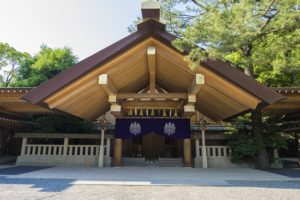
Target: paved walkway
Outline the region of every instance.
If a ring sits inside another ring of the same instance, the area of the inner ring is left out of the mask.
[[[282,173],[286,175],[280,175],[280,173],[276,173],[253,169],[246,168],[206,169],[187,168],[151,167],[133,167],[111,168],[97,168],[75,167],[53,167],[49,168],[39,167],[14,167],[6,169],[0,169],[0,176],[1,176],[7,179],[59,179],[72,180],[72,184],[91,184],[114,185],[208,185],[223,186],[230,185],[229,181],[300,181],[300,177],[294,176],[285,176],[289,173]],[[293,174],[297,173],[300,174],[300,169],[294,169]]]
[[[110,168],[103,168],[57,167],[48,168],[42,167],[26,167],[0,166],[0,200],[15,199],[21,200],[34,199],[45,199],[50,200],[61,199],[70,200],[79,199],[88,200],[93,199],[130,200],[134,199],[149,200],[163,199],[166,200],[197,200],[201,199],[212,200],[218,199],[227,200],[237,199],[250,200],[266,199],[270,200],[285,199],[299,199],[300,193],[300,179],[291,177],[298,177],[300,169],[296,169],[291,172],[286,171],[282,175],[278,175],[281,171],[272,172],[250,169],[210,169],[176,168],[138,167]]]

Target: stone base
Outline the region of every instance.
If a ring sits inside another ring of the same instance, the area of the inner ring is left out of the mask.
[[[112,165],[112,161],[111,157],[104,157],[104,166],[107,167],[111,167]]]
[[[7,164],[15,162],[17,158],[14,156],[0,156],[0,164]]]
[[[240,163],[241,164],[232,163],[229,157],[208,157],[208,168],[244,168],[253,168],[255,167],[254,164]],[[197,168],[202,168],[202,157],[199,157],[194,159],[194,167]]]
[[[16,165],[21,166],[19,165],[36,166],[76,166],[93,167],[97,167],[98,165],[98,156],[18,156],[17,158]],[[109,167],[111,166],[111,159],[106,157],[105,156],[104,162],[104,166]]]

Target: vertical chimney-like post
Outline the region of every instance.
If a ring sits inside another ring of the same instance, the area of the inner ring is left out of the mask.
[[[160,19],[160,4],[159,0],[143,0],[142,3],[142,16],[143,20],[149,19],[151,18],[159,21]]]

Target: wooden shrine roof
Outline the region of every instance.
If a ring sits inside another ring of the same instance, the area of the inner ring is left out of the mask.
[[[288,88],[272,88],[273,90],[286,97],[286,98],[272,104],[264,108],[263,112],[268,114],[279,115],[286,115],[292,113],[299,112],[300,110],[300,88],[292,87]]]
[[[254,108],[260,103],[268,105],[278,101],[284,98],[283,96],[247,76],[229,64],[218,60],[207,60],[194,70],[190,69],[189,62],[184,59],[185,54],[177,51],[170,43],[177,38],[165,30],[165,25],[153,19],[147,19],[138,25],[138,31],[87,58],[22,96],[22,99],[30,102],[35,105],[59,110],[87,120],[92,120],[103,114],[110,109],[107,95],[103,88],[98,84],[98,76],[104,73],[109,75],[116,88],[117,91],[125,93],[135,93],[146,87],[149,81],[149,74],[147,56],[147,48],[153,45],[156,49],[156,83],[170,93],[181,92],[188,92],[190,86],[194,79],[196,73],[202,73],[205,77],[205,83],[203,87],[197,95],[196,109],[205,115],[216,121],[222,120]]]
[[[20,98],[35,88],[29,87],[19,87],[17,88],[0,88],[0,112],[2,112],[1,109],[6,112],[17,113],[47,113],[51,112],[50,110],[33,104],[28,101]]]

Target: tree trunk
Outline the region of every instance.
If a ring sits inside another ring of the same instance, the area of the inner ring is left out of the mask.
[[[259,104],[256,109],[252,111],[252,128],[253,138],[256,144],[259,146],[257,158],[258,162],[258,167],[261,169],[266,169],[270,168],[270,162],[267,151],[262,130],[262,119],[261,110],[262,108]]]
[[[254,70],[252,58],[252,44],[249,44],[244,46],[240,49],[243,51],[243,55],[246,59],[247,57],[248,63],[246,64],[246,68],[244,69],[244,73],[252,78],[256,78],[254,76]]]
[[[248,66],[248,67],[244,69],[244,73],[252,78],[254,78],[253,66],[252,68],[252,66]]]
[[[298,162],[298,166],[300,166],[300,138],[298,133],[295,133],[295,140],[297,151]]]

